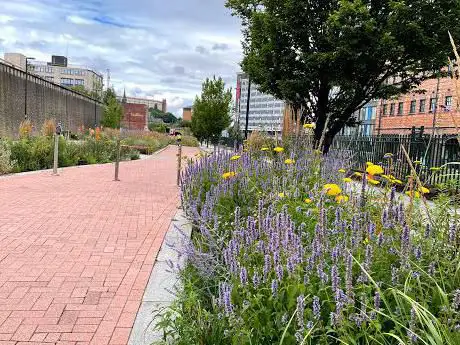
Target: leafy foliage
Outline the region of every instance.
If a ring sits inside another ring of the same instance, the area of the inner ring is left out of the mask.
[[[111,128],[120,128],[120,125],[123,114],[123,110],[121,104],[116,100],[118,99],[111,97],[113,98],[108,98],[107,102],[108,102],[104,109],[104,114],[101,123],[103,126]]]
[[[193,105],[193,114],[191,126],[192,132],[198,140],[210,140],[214,143],[217,143],[222,132],[225,129],[229,126],[231,122],[230,115],[232,95],[230,89],[225,90],[225,84],[222,79],[214,77],[213,79],[206,78],[202,86],[202,92],[200,96],[197,96]]]
[[[330,116],[326,137],[326,147],[330,144],[333,137],[346,125],[356,124],[353,114],[370,100],[380,98],[388,98],[410,90],[435,74],[440,68],[446,65],[450,50],[448,29],[456,39],[460,37],[460,28],[457,24],[460,17],[460,2],[456,0],[335,0],[318,1],[296,0],[227,0],[227,6],[242,19],[244,37],[243,41],[244,55],[242,68],[262,90],[288,102],[296,110],[301,110],[303,121],[316,121],[315,137],[318,141],[325,126],[327,117]]]
[[[149,108],[150,117],[153,118],[158,119],[162,119],[164,123],[176,123],[178,120],[179,119],[175,117],[175,115],[169,112],[165,113],[158,109],[153,108]]]

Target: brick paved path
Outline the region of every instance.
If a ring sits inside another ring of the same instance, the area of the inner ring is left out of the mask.
[[[113,182],[113,165],[88,166],[77,168],[66,168],[57,178],[46,172],[0,179],[0,345],[41,344],[78,345],[126,344],[157,253],[178,203],[176,181],[176,147],[171,147],[149,160],[121,163],[120,182]],[[184,148],[184,154],[189,155],[196,153],[196,149]]]

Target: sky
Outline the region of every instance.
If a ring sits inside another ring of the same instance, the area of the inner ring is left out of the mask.
[[[203,80],[214,75],[221,76],[229,87],[236,88],[236,73],[240,70],[239,63],[242,57],[240,23],[224,5],[226,0],[0,0],[0,55],[6,52],[18,52],[42,61],[51,61],[51,55],[68,55],[69,64],[82,65],[106,74],[110,70],[111,84],[120,95],[125,87],[127,96],[152,97],[160,100],[166,97],[169,111],[181,116],[182,107],[192,105],[195,96],[200,93]]]

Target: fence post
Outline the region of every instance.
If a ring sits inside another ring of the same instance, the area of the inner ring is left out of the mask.
[[[178,162],[177,179],[177,186],[180,186],[181,165],[182,153],[181,137],[179,136],[178,140],[177,138],[178,148],[178,152],[177,157],[178,155]]]
[[[116,153],[115,170],[115,176],[114,181],[120,181],[118,177],[119,175],[119,171],[120,155],[121,147],[120,142],[120,138],[118,138],[117,141]]]
[[[54,156],[53,169],[53,173],[54,175],[58,175],[58,170],[57,172],[58,166],[58,152],[59,138],[59,134],[55,133],[54,138]]]

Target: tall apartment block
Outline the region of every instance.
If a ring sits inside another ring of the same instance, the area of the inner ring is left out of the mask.
[[[271,133],[280,132],[282,131],[283,118],[286,105],[284,101],[279,100],[272,96],[259,91],[257,85],[251,83],[249,101],[248,126],[248,131],[263,131]],[[247,107],[249,80],[245,74],[239,73],[237,77],[236,104],[236,112],[237,116],[236,120],[239,124],[241,130],[245,129]]]
[[[69,65],[66,57],[52,55],[52,62],[46,62],[38,61],[29,58],[26,63],[26,56],[19,53],[4,53],[4,60],[23,70],[28,70],[29,72],[49,81],[65,87],[70,87],[79,85],[83,86],[86,90],[96,92],[102,92],[103,86],[103,75],[85,67],[73,65]]]

